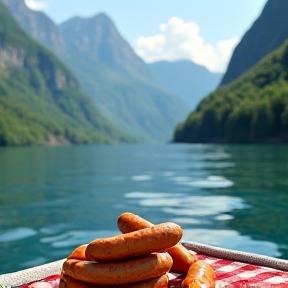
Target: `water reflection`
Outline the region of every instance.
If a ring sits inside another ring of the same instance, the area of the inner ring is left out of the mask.
[[[29,228],[23,227],[2,233],[0,233],[0,243],[3,242],[8,242],[15,241],[27,238],[33,236],[38,233],[34,230]]]
[[[52,245],[53,247],[58,248],[67,247],[71,247],[73,248],[85,243],[88,243],[96,238],[109,237],[119,234],[119,232],[117,231],[112,231],[108,230],[104,231],[82,231],[76,230],[78,231],[69,231],[56,236],[45,237],[40,239],[40,242],[44,243],[48,243]],[[73,250],[72,248],[71,251]]]
[[[134,181],[148,181],[152,179],[152,176],[148,175],[137,175],[133,176],[130,178]]]
[[[229,230],[197,229],[186,229],[184,232],[184,239],[192,239],[196,242],[203,243],[208,243],[215,246],[221,247],[225,246],[226,248],[260,254],[264,255],[277,257],[281,256],[277,245],[268,241],[258,240],[253,239],[249,236],[245,236],[241,234],[234,230]]]
[[[206,179],[195,181],[189,182],[188,185],[195,187],[211,189],[216,188],[226,188],[230,187],[234,185],[234,182],[225,178],[226,177],[220,176],[216,176],[210,175],[212,176],[208,176]]]
[[[288,258],[287,218],[288,204],[288,150],[286,146],[176,145],[121,145],[119,146],[95,146],[0,149],[0,253],[2,273],[10,272],[66,257],[76,246],[90,241],[95,238],[111,236],[118,233],[116,219],[122,213],[128,211],[138,214],[150,221],[156,223],[172,221],[180,224],[184,230],[184,239],[223,247]]]
[[[229,191],[221,190],[216,192],[217,195],[227,195],[241,198],[246,205],[243,209],[235,208],[228,213],[233,216],[225,221],[226,225],[239,233],[257,241],[262,241],[272,243],[277,243],[281,258],[288,259],[288,238],[287,234],[288,228],[288,221],[287,223],[288,211],[288,147],[284,145],[236,145],[234,146],[224,145],[220,147],[229,155],[229,161],[235,164],[228,169],[223,169],[219,168],[217,172],[235,183],[235,186],[230,188]],[[247,250],[249,242],[243,240],[243,245],[239,245],[239,249]],[[250,246],[257,251],[258,251],[254,244]],[[192,148],[190,146],[188,154],[190,154]],[[262,253],[267,254],[268,249]],[[211,193],[214,193],[212,189]]]

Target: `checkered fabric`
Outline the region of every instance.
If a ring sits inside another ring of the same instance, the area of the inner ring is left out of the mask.
[[[216,274],[217,282],[216,288],[288,288],[288,261],[286,260],[273,258],[261,255],[254,254],[214,247],[199,243],[191,242],[183,242],[183,245],[193,253],[197,255],[198,259],[207,261],[213,268]],[[59,284],[60,275],[64,259],[58,261],[50,263],[9,274],[0,275],[0,287],[19,288],[58,288]],[[185,275],[169,273],[170,280],[169,283],[170,288],[179,288]],[[32,284],[36,279],[43,279]]]
[[[201,254],[197,254],[197,259],[207,261],[213,268],[215,272],[217,281],[216,287],[219,288],[282,288],[288,288],[288,272],[285,272],[271,268],[263,267],[240,262],[236,261],[221,259],[208,256]],[[175,274],[174,276],[175,278],[170,280],[170,284],[171,288],[181,287],[180,286],[183,279],[183,275]]]
[[[216,287],[219,288],[288,288],[288,272],[285,272],[271,268],[263,267],[255,265],[248,264],[236,261],[221,259],[212,257],[201,254],[197,254],[197,259],[207,261],[213,268],[215,272],[217,281]],[[169,283],[170,288],[179,288],[184,277],[184,275],[178,274],[171,274],[171,279]],[[53,287],[57,288],[57,284],[59,283],[59,275],[54,275],[56,276],[49,277],[42,282],[47,282]],[[35,287],[35,283],[34,285],[26,285],[20,287],[22,288]]]

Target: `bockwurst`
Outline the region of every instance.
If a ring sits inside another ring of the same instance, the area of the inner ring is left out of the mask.
[[[113,237],[101,238],[96,239],[88,244],[85,253],[87,260],[100,261],[113,261],[146,255],[154,252],[163,251],[177,244],[180,240],[183,232],[180,226],[171,222],[167,222],[147,228],[124,234],[121,234]]]
[[[170,270],[173,262],[171,256],[167,253],[153,253],[146,256],[119,261],[111,262],[102,262],[85,261],[74,259],[68,259],[63,263],[62,274],[67,275],[75,279],[91,283],[102,285],[118,285],[146,280],[162,276]]]
[[[191,264],[198,260],[197,258],[186,249],[181,243],[177,243],[176,245],[170,248],[166,249],[166,252],[170,254],[173,259],[173,265],[171,269],[172,272],[187,273],[188,270]],[[117,225],[119,229],[122,233],[128,233],[142,229],[148,228],[149,227],[153,227],[153,223],[150,222],[137,215],[132,213],[126,212],[119,216],[117,221]]]

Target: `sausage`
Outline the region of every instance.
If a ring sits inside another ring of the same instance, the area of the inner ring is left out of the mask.
[[[155,252],[162,251],[173,246],[180,241],[183,232],[180,226],[174,223],[168,222],[125,234],[118,235],[113,237],[102,238],[96,239],[88,244],[85,254],[87,260],[102,261],[113,261],[146,255]]]
[[[177,243],[176,245],[170,248],[166,249],[166,252],[170,254],[173,259],[173,265],[171,269],[172,272],[187,273],[188,270],[191,264],[198,260],[197,258],[186,249],[181,243]],[[119,216],[117,221],[117,225],[119,229],[122,233],[127,233],[154,226],[152,223],[144,219],[139,216],[132,213],[126,212]]]
[[[62,269],[62,274],[72,277],[72,278],[86,282],[103,285],[119,285],[129,283],[136,282],[158,277],[163,275],[169,271],[172,265],[173,260],[169,254],[164,252],[165,253],[153,253],[146,256],[114,262],[100,262],[86,261],[74,259],[67,259],[64,263]]]
[[[114,287],[117,288],[168,288],[169,279],[167,274],[165,274],[159,277],[146,280],[138,282],[130,283],[117,286]]]
[[[160,277],[156,279],[153,279],[149,280],[146,287],[142,287],[145,288],[168,288],[169,280],[169,278],[167,274],[165,274]],[[132,287],[135,288],[137,287]],[[151,287],[150,285],[151,283]],[[153,283],[153,287],[152,285]],[[130,288],[132,288],[131,286]],[[152,281],[153,280],[155,281]]]
[[[85,282],[78,280],[66,275],[62,275],[60,280],[60,284],[59,288],[97,288],[107,288],[110,286],[104,285],[96,285],[91,283]]]
[[[117,224],[119,230],[123,233],[128,233],[142,229],[152,227],[154,224],[150,222],[135,214],[129,212],[125,212],[118,217]]]
[[[81,245],[74,250],[67,258],[67,259],[71,259],[86,260],[85,254],[86,248],[88,244],[85,244]]]
[[[183,273],[187,273],[188,270],[191,265],[192,264],[198,260],[195,255],[191,254],[188,249],[184,247],[181,243],[179,243],[174,246],[165,250],[171,256],[173,260],[173,264],[171,270],[172,272]]]
[[[215,274],[213,269],[208,263],[203,260],[199,260],[191,265],[184,280],[183,280],[181,284],[181,288],[215,288],[216,280]]]
[[[136,282],[119,285],[99,285],[81,281],[66,275],[62,275],[61,277],[60,284],[59,288],[168,288],[169,279],[168,278],[167,274],[165,274],[159,277],[141,281],[140,282]]]

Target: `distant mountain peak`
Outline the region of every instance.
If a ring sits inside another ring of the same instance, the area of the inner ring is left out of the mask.
[[[24,0],[1,0],[9,9],[18,23],[21,23],[21,27],[29,34],[40,43],[45,46],[48,46],[51,50],[56,51],[58,55],[65,52],[65,46],[64,39],[60,33],[59,29],[50,18],[40,11],[35,11],[27,7],[27,6]]]
[[[105,13],[103,12],[101,12],[97,14],[93,17],[96,19],[100,19],[102,21],[106,21],[112,23],[113,23],[112,19]]]
[[[146,64],[134,51],[126,40],[121,36],[114,23],[108,15],[104,13],[99,13],[92,17],[88,18],[75,17],[66,21],[60,25],[60,28],[69,48],[71,53],[80,54],[101,62],[108,66],[114,70],[123,73],[127,73],[131,75],[136,75],[144,78],[151,79],[150,71]]]
[[[71,19],[66,20],[59,25],[63,26],[67,23],[76,22],[88,22],[90,23],[96,20],[98,21],[102,21],[111,24],[115,25],[114,24],[112,20],[106,13],[102,12],[101,12],[92,16],[86,17],[88,16],[81,16],[77,15],[70,18]],[[8,0],[3,0],[6,1],[10,1]]]

